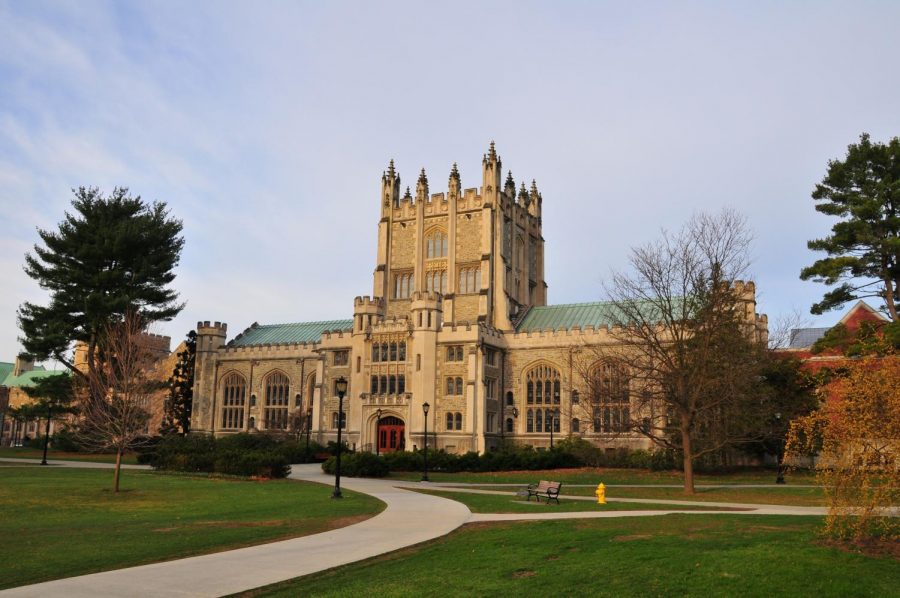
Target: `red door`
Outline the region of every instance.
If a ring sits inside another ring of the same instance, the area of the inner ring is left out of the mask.
[[[404,434],[405,426],[402,420],[392,416],[381,418],[378,433],[378,444],[379,452],[391,452],[405,449],[405,441]]]

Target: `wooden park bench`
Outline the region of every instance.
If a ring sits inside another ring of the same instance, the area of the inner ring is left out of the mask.
[[[546,496],[547,500],[547,504],[549,504],[550,500],[555,500],[559,504],[558,498],[562,484],[561,482],[547,481],[542,480],[537,484],[529,484],[527,489],[528,493],[527,500],[529,501],[532,496],[536,497],[539,502],[542,497]]]

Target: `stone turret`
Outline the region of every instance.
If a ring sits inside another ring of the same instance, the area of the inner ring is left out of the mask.
[[[368,296],[357,296],[354,300],[354,313],[353,334],[365,333],[369,329],[382,321],[384,316],[384,299],[377,297],[372,298]]]
[[[225,345],[228,324],[220,322],[200,321],[197,325],[197,340],[195,362],[195,374],[191,428],[199,432],[214,432],[203,427],[213,425],[213,405],[216,382],[216,352]]]

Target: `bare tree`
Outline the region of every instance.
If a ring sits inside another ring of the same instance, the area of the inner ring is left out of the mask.
[[[88,370],[85,383],[78,394],[80,417],[76,428],[78,439],[86,448],[98,451],[115,450],[114,492],[119,491],[122,456],[146,442],[149,422],[154,415],[154,410],[161,410],[161,401],[154,401],[163,385],[155,371],[156,360],[147,343],[143,321],[136,313],[129,312],[119,321],[105,327],[94,366]]]
[[[616,343],[583,348],[578,369],[588,393],[583,408],[590,410],[593,428],[614,434],[642,434],[659,446],[680,451],[683,456],[685,493],[694,494],[694,463],[699,457],[756,439],[765,410],[765,391],[761,374],[765,353],[765,335],[757,325],[752,304],[746,300],[751,289],[742,282],[748,272],[751,235],[743,216],[728,209],[715,214],[696,214],[678,233],[663,232],[661,239],[631,250],[629,271],[615,272],[606,290],[610,301],[610,334]]]

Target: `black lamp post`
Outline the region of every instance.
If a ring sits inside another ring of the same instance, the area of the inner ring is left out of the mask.
[[[430,406],[426,401],[423,405],[423,410],[425,418],[425,423],[424,430],[425,428],[424,453],[424,467],[423,474],[421,480],[426,482],[429,481],[428,472],[428,456],[427,452],[428,448],[428,429],[427,431],[428,414]]]
[[[559,414],[558,410],[556,408],[550,412],[551,417],[550,426],[550,448],[552,451],[554,444],[554,432],[555,424]]]
[[[776,453],[777,465],[777,471],[776,484],[785,484],[785,482],[782,464],[783,460],[783,441],[781,437],[782,428],[781,427],[781,413],[776,411],[775,415],[778,438],[776,439],[777,445]]]
[[[306,450],[307,458],[309,455],[309,451],[311,431],[312,406],[307,408],[307,433],[306,446]]]
[[[340,487],[341,463],[342,442],[343,412],[342,406],[344,397],[347,389],[347,381],[343,376],[335,381],[335,389],[339,398],[338,426],[337,443],[336,465],[335,474],[335,487],[332,496],[333,499],[342,498]]]
[[[382,415],[383,411],[379,408],[376,412],[377,421],[376,426],[376,455],[380,457],[380,422]]]

